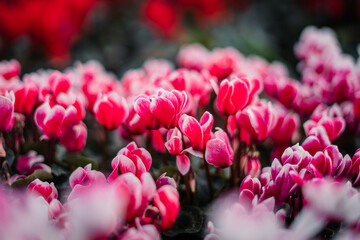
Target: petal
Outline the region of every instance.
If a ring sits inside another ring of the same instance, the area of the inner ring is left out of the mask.
[[[157,97],[152,99],[150,106],[151,113],[163,124],[165,128],[170,128],[172,122],[175,116],[175,107],[170,100],[167,99],[162,97]]]
[[[189,116],[185,114],[184,114],[180,117],[179,122],[179,127],[182,133],[189,138],[191,144],[194,149],[199,149],[199,150],[203,149],[203,134],[200,123],[194,118]]]
[[[232,161],[231,157],[228,152],[226,144],[222,141],[218,139],[213,139],[207,142],[205,154],[205,159],[208,163],[213,165],[218,168],[224,168],[228,167],[232,165]]]
[[[184,175],[189,171],[191,163],[189,158],[184,154],[183,154],[176,156],[176,164],[179,171],[182,175]]]

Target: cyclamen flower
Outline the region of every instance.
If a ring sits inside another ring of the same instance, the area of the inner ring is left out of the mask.
[[[69,151],[74,152],[80,152],[84,147],[86,143],[87,135],[87,130],[86,126],[83,122],[79,122],[81,123],[77,124],[67,127],[63,133],[63,134],[60,139],[61,144]]]
[[[83,168],[79,167],[70,175],[69,182],[71,188],[75,188],[76,185],[84,185],[101,184],[106,182],[106,178],[105,177],[101,172],[94,170],[91,169],[93,165],[89,164]]]
[[[76,123],[77,123],[77,112],[76,107],[70,106],[66,109],[59,105],[50,106],[49,102],[45,102],[39,107],[37,109],[35,113],[35,122],[37,126],[41,129],[46,137],[61,137],[66,129],[68,127]]]
[[[248,102],[249,98],[250,91],[245,81],[237,77],[233,76],[230,81],[226,79],[221,82],[219,87],[215,86],[215,91],[218,95],[216,101],[217,107],[221,113],[227,116],[234,114],[245,107]]]
[[[177,61],[180,67],[183,67],[188,69],[200,71],[205,68],[210,54],[206,48],[199,44],[190,44],[181,47],[178,54]]]
[[[199,123],[199,121],[198,121],[194,118],[185,114],[180,117],[179,122],[179,127],[181,131],[190,141],[191,146],[195,150],[203,150],[207,143],[211,138],[211,130],[213,122],[213,117],[209,112],[205,112],[201,118]]]
[[[1,96],[0,94],[0,110],[1,114],[0,125],[0,131],[6,131],[10,129],[11,129],[14,124],[15,120],[14,113],[14,103],[15,99],[14,94],[12,91],[10,93],[8,92],[5,93],[5,96]]]
[[[57,198],[58,194],[57,190],[54,185],[54,183],[48,184],[50,183],[44,182],[40,181],[42,180],[36,179],[28,185],[27,190],[27,191],[39,196],[41,196],[49,203],[53,200]]]
[[[267,138],[274,128],[276,123],[275,114],[272,107],[271,102],[267,103],[262,101],[250,106],[243,111],[237,113],[236,118],[239,126],[241,126],[240,131],[240,136],[241,140],[245,142],[249,145],[251,141],[263,141]]]
[[[309,133],[314,127],[321,126],[325,129],[330,141],[332,141],[339,137],[343,132],[345,129],[345,125],[346,123],[341,114],[341,111],[338,105],[334,105],[329,109],[324,108],[322,105],[319,105],[317,109],[316,108],[310,119],[304,123],[304,128],[307,135],[309,135]]]
[[[247,158],[245,165],[244,171],[246,176],[250,175],[252,177],[258,177],[260,173],[261,167],[261,165],[259,159],[256,157],[246,156]]]
[[[119,236],[118,240],[137,240],[141,239],[148,240],[161,240],[160,235],[158,231],[154,225],[149,224],[145,225],[142,225],[138,224],[140,225],[136,227],[138,228],[131,228],[124,233]]]
[[[127,118],[129,110],[128,105],[125,99],[121,97],[115,92],[111,92],[107,94],[100,95],[94,105],[93,111],[97,120],[108,130],[111,130],[119,127],[122,122]]]
[[[71,87],[72,85],[72,83],[69,75],[65,74],[62,73],[57,71],[52,71],[54,72],[51,72],[48,79],[48,83],[50,87],[51,93],[52,94],[56,97],[61,93],[67,93]]]
[[[161,229],[166,230],[171,228],[175,221],[178,214],[180,210],[179,194],[176,189],[175,190],[172,186],[166,185],[165,185],[160,188],[159,188],[154,197],[153,200],[154,205],[159,209],[160,217],[161,215],[161,221],[159,225]]]
[[[321,215],[325,218],[331,220],[345,220],[349,224],[353,224],[359,221],[360,217],[360,196],[357,190],[352,187],[350,182],[344,183],[340,182],[336,182],[331,179],[314,179],[304,184],[303,191],[304,197],[309,208]]]
[[[185,153],[187,152],[184,148],[182,139],[182,135],[179,129],[175,128],[170,130],[169,130],[167,134],[167,141],[165,144],[165,146],[170,154],[175,155],[176,155],[176,163],[177,167],[181,174],[185,175],[189,170],[190,168],[191,163],[189,158],[187,157]]]
[[[219,81],[221,81],[226,78],[230,76],[232,73],[236,73],[239,68],[239,66],[243,61],[243,57],[236,49],[229,47],[228,48],[220,49],[215,49],[211,52],[209,57],[207,61],[207,68],[211,75],[216,76]]]
[[[184,91],[180,92],[176,90],[168,91],[163,90],[159,90],[156,95],[146,96],[141,96],[136,99],[134,108],[137,113],[142,119],[148,129],[154,129],[158,128],[160,123],[166,128],[171,128],[177,126],[180,117],[188,103],[188,97]]]
[[[18,158],[17,166],[16,167],[19,172],[19,173],[27,175],[32,173],[36,170],[40,169],[48,172],[51,173],[51,169],[48,165],[41,163],[44,161],[44,157],[40,155],[37,155],[36,151],[31,151],[24,155],[20,155]]]
[[[182,152],[184,145],[183,147],[182,135],[179,129],[177,128],[173,128],[175,129],[170,129],[167,134],[167,141],[165,142],[165,146],[170,154],[174,155],[178,155]]]
[[[205,159],[208,163],[213,165],[218,168],[225,168],[230,166],[233,162],[233,151],[230,144],[230,141],[227,135],[227,133],[220,129],[216,129],[218,130],[214,133],[214,138],[213,138],[207,142],[206,146],[205,155]]]
[[[111,164],[113,171],[108,178],[108,181],[114,181],[118,176],[118,170],[120,170],[122,174],[130,172],[139,177],[150,169],[152,163],[152,159],[150,153],[146,149],[142,148],[138,148],[135,142],[131,142],[124,148],[120,150],[115,158],[113,159]]]
[[[26,114],[30,114],[35,104],[38,97],[38,91],[37,87],[32,84],[23,84],[15,90],[14,94],[15,98],[15,102],[14,105],[15,111],[21,113]]]
[[[4,60],[0,62],[0,76],[4,78],[5,80],[9,80],[15,77],[18,77],[20,74],[21,67],[18,61],[13,59],[13,60],[8,61]]]

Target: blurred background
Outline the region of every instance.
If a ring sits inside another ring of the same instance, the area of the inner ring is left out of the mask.
[[[174,60],[180,46],[189,43],[198,42],[211,49],[217,47],[233,46],[245,55],[259,55],[270,61],[277,60],[284,62],[296,76],[296,60],[293,51],[293,47],[305,26],[311,25],[331,27],[335,30],[345,53],[358,57],[357,46],[360,41],[360,0],[182,0],[30,0],[0,0],[0,59],[17,59],[22,64],[22,73],[34,71],[40,68],[49,68],[62,69],[77,61],[98,60],[109,70],[120,75],[130,68],[138,67],[148,58],[163,58]]]

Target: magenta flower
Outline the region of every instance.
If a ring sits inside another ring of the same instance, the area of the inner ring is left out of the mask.
[[[4,78],[6,80],[10,80],[15,77],[18,77],[20,74],[21,67],[18,61],[13,59],[13,60],[8,61],[4,60],[0,62],[0,76]]]
[[[261,165],[259,159],[256,157],[248,156],[247,159],[244,170],[246,176],[250,175],[252,177],[258,177],[260,173],[261,167]]]
[[[15,99],[14,94],[11,90],[11,92],[6,92],[4,97],[0,95],[0,111],[2,115],[1,119],[0,120],[0,131],[6,131],[12,128],[13,125],[15,120],[14,113],[14,103]]]
[[[77,112],[75,107],[71,106],[66,109],[59,105],[50,106],[49,102],[45,102],[39,107],[37,109],[35,113],[35,121],[37,125],[43,132],[45,136],[49,138],[52,137],[61,137],[66,129],[68,127],[76,123],[77,123]]]
[[[70,175],[69,182],[71,188],[75,188],[74,187],[79,184],[82,185],[101,184],[106,182],[106,179],[104,175],[100,172],[95,170],[91,170],[92,167],[90,163],[83,168],[79,167]]]
[[[243,57],[236,49],[229,47],[228,48],[220,49],[215,49],[211,52],[206,64],[210,74],[217,77],[219,81],[221,81],[226,78],[231,74],[237,71],[243,61]]]
[[[215,87],[215,91],[217,95],[216,103],[217,107],[221,113],[227,116],[234,114],[245,107],[249,100],[250,91],[246,82],[240,78],[233,76],[230,81],[226,79],[220,83],[219,88]]]
[[[60,138],[60,141],[63,146],[69,151],[74,152],[80,152],[84,147],[86,143],[87,135],[87,130],[86,126],[83,122],[79,122],[81,123],[77,124],[67,127]]]
[[[160,224],[159,225],[161,229],[166,230],[171,228],[175,221],[178,214],[180,210],[179,194],[176,189],[171,186],[167,185],[165,185],[160,188],[159,188],[154,197],[153,200],[154,205],[158,208],[161,218]]]
[[[49,184],[48,182],[42,182],[41,180],[37,179],[36,179],[28,185],[27,190],[29,192],[37,196],[41,196],[49,203],[53,200],[57,198],[58,194],[57,190],[54,185],[54,183]]]
[[[163,90],[159,90],[156,95],[146,96],[141,96],[135,100],[135,110],[143,120],[146,127],[150,129],[154,129],[159,127],[158,123],[160,123],[166,128],[171,128],[177,126],[179,118],[184,111],[188,103],[188,97],[184,91],[180,92],[176,90],[168,91]]]
[[[205,112],[202,117],[201,116],[200,122],[193,117],[183,114],[179,120],[179,127],[181,131],[189,140],[191,145],[194,150],[201,150],[205,147],[207,142],[211,139],[211,130],[213,122],[213,117],[209,112]]]
[[[236,114],[237,121],[239,126],[241,126],[240,131],[240,136],[241,140],[245,142],[249,145],[252,141],[264,141],[271,133],[276,123],[275,113],[270,102],[266,103],[266,102],[261,101],[255,104],[248,107],[242,111]]]
[[[16,167],[19,172],[19,173],[27,175],[33,173],[35,170],[40,169],[48,172],[51,173],[51,169],[48,165],[41,163],[44,161],[44,157],[40,155],[37,155],[36,151],[31,151],[27,153],[29,154],[24,155],[20,155],[18,158],[17,166]]]
[[[138,148],[135,142],[132,142],[124,148],[120,150],[115,158],[113,159],[111,164],[113,171],[108,178],[110,182],[114,180],[118,177],[118,172],[119,168],[122,174],[130,172],[140,178],[141,175],[146,172],[150,169],[152,163],[152,159],[150,153],[146,149],[142,148]]]
[[[108,130],[111,130],[119,127],[122,122],[127,118],[129,110],[128,105],[125,99],[120,97],[116,92],[110,92],[107,94],[99,95],[99,96],[94,105],[93,111],[97,120]]]
[[[208,163],[213,165],[218,168],[225,168],[230,166],[233,162],[233,151],[230,144],[230,141],[226,133],[222,130],[218,128],[216,132],[214,134],[214,138],[213,138],[207,142],[206,146],[205,155],[205,159]]]
[[[165,142],[165,146],[169,153],[173,155],[178,155],[182,152],[184,145],[183,147],[182,135],[179,129],[177,128],[173,128],[175,129],[170,129],[167,134],[167,141]]]
[[[38,96],[38,91],[37,87],[32,84],[22,84],[21,86],[16,89],[14,93],[15,97],[15,101],[14,105],[15,111],[21,113],[26,114],[30,114],[37,100]]]
[[[206,64],[210,55],[210,54],[206,48],[199,44],[191,44],[181,47],[181,48],[178,54],[177,61],[180,67],[183,67],[188,69],[200,71],[206,68]]]

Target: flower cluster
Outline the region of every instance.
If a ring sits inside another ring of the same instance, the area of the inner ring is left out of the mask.
[[[120,81],[96,62],[78,63],[63,72],[52,70],[41,70],[20,77],[20,65],[15,60],[0,62],[0,132],[1,178],[5,185],[0,191],[0,202],[6,210],[0,217],[0,237],[6,239],[21,238],[23,234],[36,238],[42,232],[44,236],[55,234],[60,239],[160,239],[160,232],[172,229],[180,212],[181,204],[196,204],[200,187],[208,199],[199,199],[207,204],[223,190],[240,189],[234,200],[220,197],[210,220],[208,239],[309,239],[329,229],[346,237],[359,236],[360,211],[360,150],[353,141],[359,131],[360,103],[360,64],[342,52],[334,34],[329,30],[310,27],[305,30],[295,48],[302,81],[292,80],[281,63],[269,63],[258,57],[246,57],[233,48],[208,50],[197,44],[182,47],[177,58],[178,69],[169,61],[158,59],[147,60],[141,68],[128,70]],[[31,228],[19,209],[21,204],[30,218],[37,214],[39,226]],[[24,187],[28,193],[14,192],[8,194],[8,187]]]

